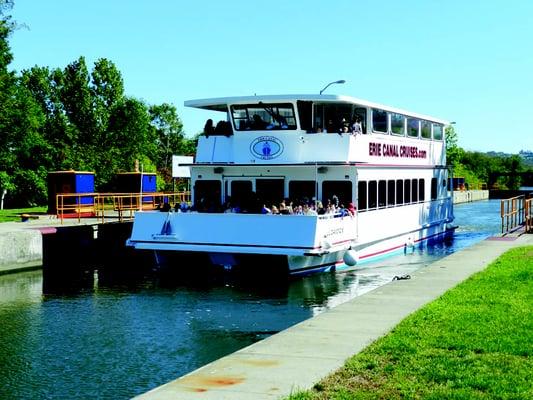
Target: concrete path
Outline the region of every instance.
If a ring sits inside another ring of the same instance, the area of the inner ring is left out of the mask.
[[[404,318],[449,290],[473,274],[483,269],[491,262],[510,248],[523,245],[533,245],[533,235],[523,235],[519,237],[501,238],[490,238],[473,246],[442,259],[412,274],[410,280],[395,281],[354,299],[259,342],[209,364],[189,374],[137,397],[141,399],[200,399],[204,400],[279,399],[301,389],[309,389],[322,378],[344,365],[346,359],[359,352],[378,338],[386,334]]]

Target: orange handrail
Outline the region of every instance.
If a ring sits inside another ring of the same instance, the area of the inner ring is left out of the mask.
[[[105,223],[105,219],[112,217],[121,221],[133,219],[135,211],[149,210],[161,207],[164,203],[173,204],[185,202],[190,203],[190,191],[183,191],[181,192],[167,192],[133,193],[94,193],[56,194],[56,216],[60,218],[62,224],[65,215],[77,217],[79,223],[83,216],[88,214],[95,217],[103,223]]]

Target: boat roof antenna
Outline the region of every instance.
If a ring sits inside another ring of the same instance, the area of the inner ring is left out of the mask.
[[[321,96],[323,92],[330,86],[334,84],[343,84],[347,81],[343,80],[338,80],[328,83],[322,90],[321,89],[319,93]]]

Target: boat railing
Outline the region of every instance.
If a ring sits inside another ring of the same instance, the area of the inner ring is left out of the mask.
[[[183,191],[179,192],[128,193],[96,193],[56,194],[56,215],[61,221],[62,225],[65,218],[76,218],[80,223],[82,218],[90,217],[95,218],[102,223],[112,220],[121,222],[133,219],[135,211],[152,210],[169,208],[172,204],[190,203],[190,191]]]
[[[524,225],[526,221],[526,200],[524,195],[523,195],[505,199],[501,199],[501,231],[502,235],[506,235],[515,231]],[[531,207],[531,200],[530,198],[527,204]]]

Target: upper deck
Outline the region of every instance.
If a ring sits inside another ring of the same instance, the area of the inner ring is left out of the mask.
[[[422,166],[445,165],[444,129],[448,122],[443,120],[346,96],[326,95],[282,95],[278,96],[254,96],[221,98],[186,101],[185,106],[223,112],[223,120],[216,124],[206,124],[204,135],[200,135],[195,163],[208,164],[290,164],[323,163],[359,163],[383,165],[417,165]]]

